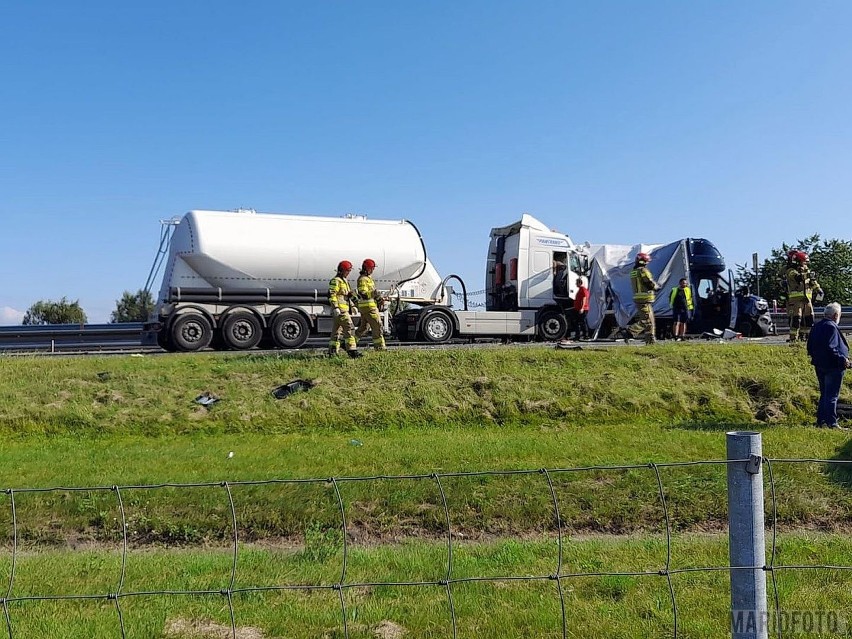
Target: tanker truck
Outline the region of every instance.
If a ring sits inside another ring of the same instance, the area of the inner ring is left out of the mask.
[[[368,256],[378,263],[373,275],[377,288],[392,301],[393,318],[384,313],[383,322],[400,340],[442,343],[454,337],[498,337],[517,336],[555,340],[565,336],[576,278],[588,264],[583,252],[567,237],[528,215],[511,225],[493,229],[486,261],[486,311],[469,311],[466,284],[455,274],[442,279],[427,256],[425,243],[415,225],[405,220],[374,220],[352,215],[338,218],[256,213],[250,210],[226,211],[195,210],[169,224],[170,232],[162,235],[160,253],[166,266],[152,319],[143,327],[143,344],[158,344],[168,351],[194,351],[206,348],[245,350],[262,344],[282,348],[299,348],[310,336],[329,336],[333,322],[326,289],[338,262],[345,258],[358,265]],[[454,309],[452,280],[460,283],[463,310]]]
[[[329,335],[333,322],[327,296],[328,284],[339,261],[347,259],[358,265],[368,256],[378,262],[373,277],[378,289],[389,292],[405,302],[439,304],[447,300],[437,272],[428,259],[424,243],[415,225],[405,220],[371,220],[355,215],[335,218],[257,213],[243,209],[235,211],[192,210],[174,224],[162,253],[167,254],[161,288],[156,299],[153,317],[143,328],[143,343],[156,343],[169,351],[195,351],[211,346],[224,349],[245,350],[262,344],[283,348],[299,348],[312,335]]]

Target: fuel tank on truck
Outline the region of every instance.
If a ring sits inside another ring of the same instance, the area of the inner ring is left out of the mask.
[[[280,292],[296,295],[324,295],[340,261],[347,260],[354,264],[350,280],[354,284],[362,261],[367,258],[375,260],[377,266],[372,276],[379,290],[388,290],[397,285],[404,296],[430,298],[440,289],[440,277],[427,258],[425,246],[417,228],[407,220],[369,220],[362,216],[326,217],[257,213],[253,211],[217,211],[195,210],[187,213],[174,230],[159,299],[165,302],[176,288],[193,289],[251,290]]]

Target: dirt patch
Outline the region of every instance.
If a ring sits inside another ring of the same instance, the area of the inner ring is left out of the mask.
[[[209,414],[209,409],[202,406],[199,406],[188,414],[188,418],[194,421],[207,419]]]
[[[373,633],[377,639],[400,639],[404,636],[406,632],[405,628],[394,622],[387,620],[383,620],[378,624]]]
[[[220,624],[207,620],[193,620],[178,618],[167,621],[164,630],[164,636],[171,639],[233,639],[234,636],[238,639],[266,639],[266,635],[258,628],[250,627],[237,627],[234,635],[232,626]]]
[[[102,391],[97,394],[93,403],[93,405],[106,405],[123,403],[125,400],[124,396],[120,392],[113,390],[109,391]]]
[[[482,397],[491,392],[493,388],[493,384],[488,377],[480,377],[473,380],[471,385],[473,390],[477,396]]]
[[[768,401],[757,409],[755,413],[755,418],[760,421],[765,422],[776,422],[784,419],[785,413],[782,408],[780,402],[774,401]]]
[[[759,421],[767,423],[776,422],[784,419],[786,415],[782,407],[782,403],[778,400],[772,390],[765,385],[757,381],[749,379],[740,379],[738,382],[739,387],[747,394],[749,401],[753,408],[755,418]]]

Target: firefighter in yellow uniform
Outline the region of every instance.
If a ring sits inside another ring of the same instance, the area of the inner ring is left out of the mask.
[[[814,292],[821,296],[823,292],[815,277],[808,267],[808,256],[804,251],[792,250],[788,254],[788,267],[786,273],[787,297],[787,311],[790,323],[789,342],[794,342],[798,340],[807,341],[814,322],[813,297]]]
[[[386,350],[386,346],[380,316],[384,301],[381,295],[377,290],[374,282],[371,276],[376,267],[375,260],[368,258],[363,261],[359,277],[357,281],[357,290],[358,308],[361,318],[359,326],[356,332],[356,340],[361,338],[370,329],[372,337],[372,343],[375,350]]]
[[[628,327],[624,342],[629,342],[630,337],[637,338],[644,333],[646,343],[651,344],[656,343],[655,326],[655,320],[652,306],[655,298],[655,293],[659,288],[646,265],[652,260],[647,253],[641,252],[637,255],[631,275],[631,282],[633,294],[633,300],[637,308],[637,321]]]
[[[350,301],[353,296],[347,278],[353,268],[351,262],[344,260],[339,263],[335,277],[330,280],[329,285],[328,295],[334,321],[328,348],[329,355],[335,355],[339,352],[341,337],[345,342],[345,349],[350,357],[360,357],[361,353],[357,351],[357,345],[353,323],[351,317]]]

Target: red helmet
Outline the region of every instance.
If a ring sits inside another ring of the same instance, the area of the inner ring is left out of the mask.
[[[337,268],[338,272],[348,271],[352,271],[351,270],[353,266],[351,262],[347,260],[343,260],[338,264]]]
[[[647,263],[651,261],[651,259],[650,255],[644,252],[639,252],[636,257],[636,261],[639,262]]]
[[[376,265],[375,261],[369,258],[368,258],[363,261],[362,266],[362,270],[375,269]]]
[[[808,262],[809,258],[806,252],[794,249],[788,252],[788,259],[792,262],[797,262],[801,264]]]

